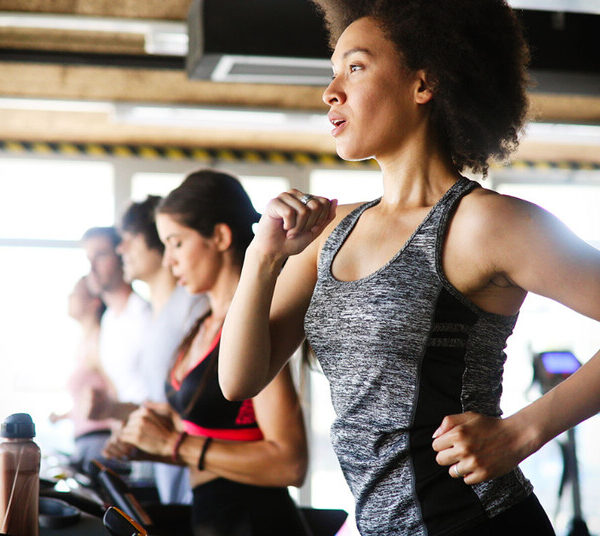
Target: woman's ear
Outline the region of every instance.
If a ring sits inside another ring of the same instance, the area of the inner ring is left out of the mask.
[[[223,223],[217,223],[214,228],[213,235],[213,239],[218,251],[227,251],[231,246],[233,241],[233,237],[231,229],[227,224]]]
[[[422,69],[417,71],[416,76],[417,84],[414,96],[416,104],[425,104],[431,101],[434,95],[433,86],[430,82],[429,78],[425,70]]]

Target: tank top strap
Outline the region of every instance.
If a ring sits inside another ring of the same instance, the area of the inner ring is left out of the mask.
[[[321,250],[318,265],[318,271],[320,277],[323,271],[327,271],[334,257],[339,249],[345,241],[363,212],[379,203],[382,198],[380,198],[364,203],[353,210],[339,222],[339,224],[335,227],[326,240]]]
[[[430,224],[433,228],[432,237],[434,237],[436,245],[434,249],[435,261],[438,266],[441,259],[442,247],[449,221],[456,209],[461,199],[475,188],[480,187],[480,183],[461,176],[457,182],[450,188],[432,210]]]
[[[416,229],[414,234],[423,233],[428,233],[433,229],[437,229],[441,226],[443,227],[461,199],[475,187],[480,185],[476,182],[461,176],[443,195],[435,204]]]
[[[432,256],[439,257],[441,250],[441,245],[449,219],[461,199],[480,184],[462,176],[446,191],[442,197],[433,207],[416,229],[406,245],[412,243],[423,246],[431,252]],[[326,240],[320,254],[318,266],[319,276],[323,276],[330,268],[331,263],[337,252],[345,241],[363,212],[379,203],[381,198],[360,205],[343,218]],[[436,242],[438,246],[434,247]]]
[[[445,193],[432,208],[408,241],[404,248],[409,251],[403,252],[405,256],[413,256],[419,251],[418,256],[425,262],[428,267],[439,275],[441,274],[440,267],[443,245],[448,223],[460,200],[480,184],[476,182],[461,176]]]
[[[439,230],[439,233],[443,235],[449,219],[461,199],[475,188],[480,186],[478,182],[469,179],[465,177],[461,176],[456,182],[444,195],[433,208],[431,216]]]

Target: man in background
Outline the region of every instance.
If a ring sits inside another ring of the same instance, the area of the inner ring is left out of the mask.
[[[87,280],[92,291],[100,295],[107,308],[101,319],[99,351],[100,365],[115,389],[118,401],[135,405],[144,401],[146,397],[146,389],[139,373],[140,367],[140,351],[151,317],[151,306],[133,290],[130,284],[124,280],[122,261],[117,252],[117,248],[120,242],[120,237],[115,227],[94,227],[85,232],[81,242],[90,263],[90,272]],[[90,415],[93,419],[98,417]]]
[[[190,326],[208,308],[205,296],[191,296],[184,288],[177,286],[176,281],[169,269],[162,264],[164,247],[158,236],[153,214],[161,198],[156,196],[149,196],[144,202],[131,203],[121,218],[120,233],[121,240],[116,251],[122,256],[124,279],[128,284],[138,280],[146,284],[152,312],[151,319],[146,329],[139,354],[138,374],[143,387],[144,395],[141,401],[166,404],[165,383],[177,349]],[[154,462],[154,477],[162,504],[190,504],[192,497],[187,468]],[[97,398],[90,412],[98,418],[109,416],[124,421],[137,406],[126,402]]]

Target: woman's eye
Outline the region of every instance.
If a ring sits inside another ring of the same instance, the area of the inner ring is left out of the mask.
[[[354,72],[362,69],[362,67],[358,65],[350,65],[349,69],[350,69],[351,72]]]

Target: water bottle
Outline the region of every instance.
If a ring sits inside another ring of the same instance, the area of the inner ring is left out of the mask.
[[[25,413],[19,413],[8,416],[1,426],[0,435],[2,439],[0,446],[0,533],[12,536],[39,536],[39,487],[40,449],[33,440],[35,436],[35,427],[30,415]]]

